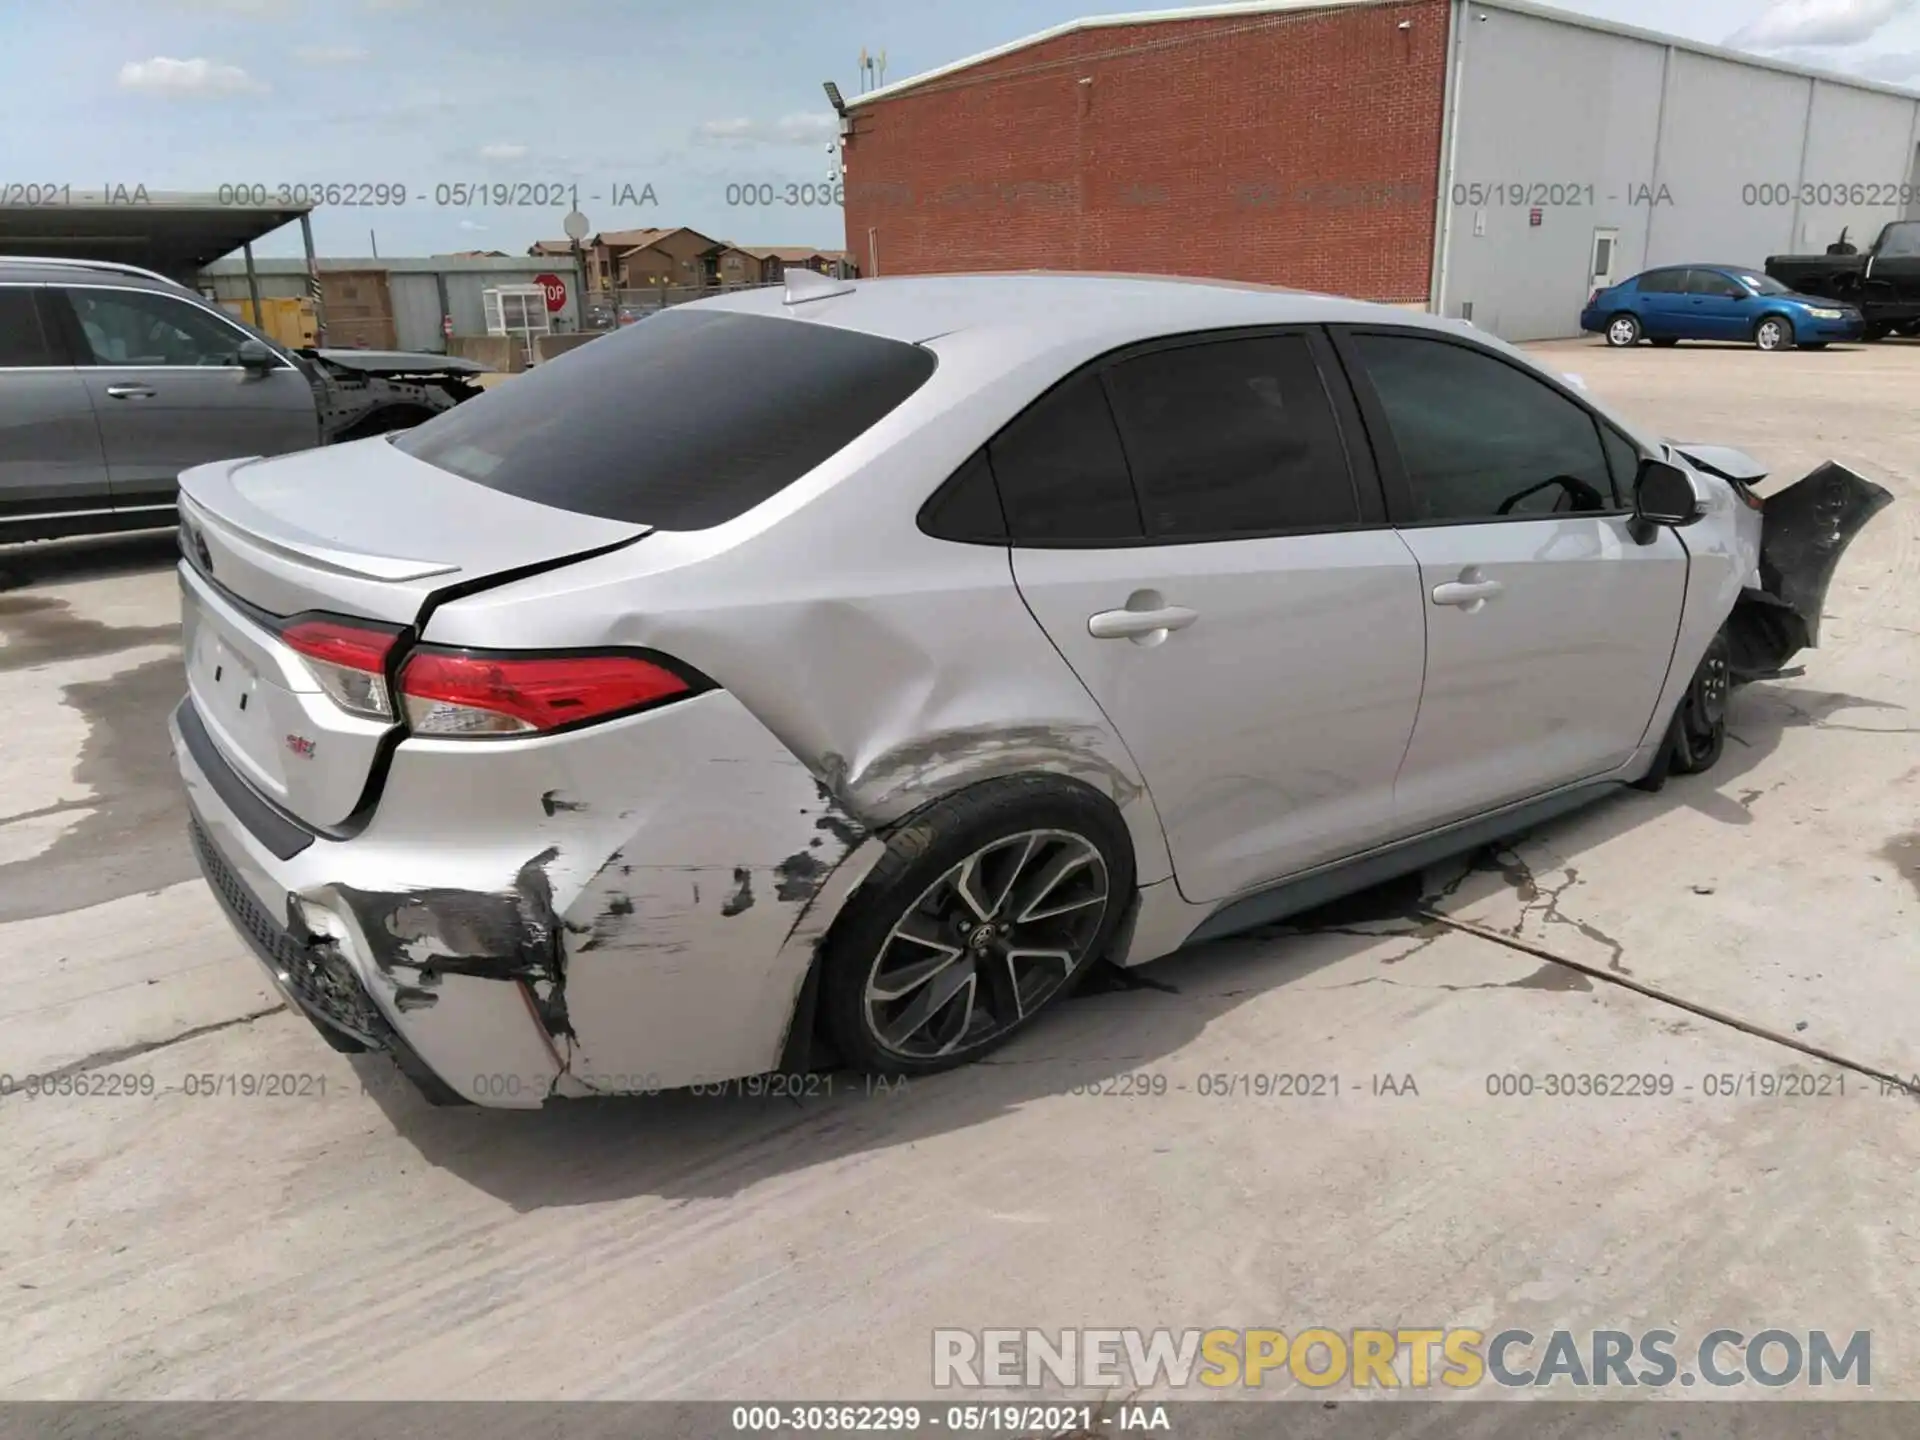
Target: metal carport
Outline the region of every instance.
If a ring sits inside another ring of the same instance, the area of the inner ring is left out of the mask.
[[[118,262],[151,270],[193,286],[202,267],[239,249],[245,253],[255,317],[261,314],[252,250],[253,242],[296,220],[301,227],[310,291],[317,311],[320,299],[310,221],[311,205],[270,205],[222,204],[214,194],[148,191],[141,187],[119,187],[108,191],[75,192],[64,187],[44,187],[53,203],[0,205],[0,253]],[[324,313],[317,316],[324,344]]]

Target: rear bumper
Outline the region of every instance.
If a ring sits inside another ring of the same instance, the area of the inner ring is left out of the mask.
[[[374,820],[352,840],[284,835],[248,805],[249,791],[196,729],[191,699],[174,712],[170,735],[194,820],[195,853],[226,915],[285,996],[339,1049],[384,1049],[408,1072],[481,1106],[533,1109],[554,1096],[646,1092],[766,1072],[779,1066],[816,941],[883,847],[825,799],[813,777],[730,696],[719,692],[570,736],[485,746],[410,740],[399,746]]]

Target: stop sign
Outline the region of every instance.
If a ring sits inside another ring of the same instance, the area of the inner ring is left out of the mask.
[[[534,282],[544,288],[546,309],[551,313],[557,312],[564,308],[567,300],[567,289],[564,281],[557,275],[550,273],[543,273],[534,277]]]

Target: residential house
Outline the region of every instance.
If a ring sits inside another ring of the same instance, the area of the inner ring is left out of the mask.
[[[769,247],[740,247],[744,252],[758,259],[761,279],[764,283],[778,283],[789,268],[804,268],[829,276],[851,275],[855,273],[846,251],[822,250],[812,247],[773,246]]]
[[[680,228],[611,233],[595,241],[606,240],[614,258],[611,275],[614,286],[625,291],[653,288],[706,288],[722,282],[717,263],[727,244],[690,229]]]

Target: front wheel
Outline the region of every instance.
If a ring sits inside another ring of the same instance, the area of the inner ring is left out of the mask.
[[[1828,342],[1810,342],[1802,344],[1799,348],[1808,351],[1821,351],[1827,348]]]
[[[1625,313],[1614,315],[1608,322],[1605,333],[1607,344],[1618,349],[1636,345],[1642,336],[1642,327],[1636,316]]]
[[[1669,337],[1671,338],[1657,338],[1652,340],[1651,343],[1655,348],[1668,348],[1676,346],[1679,343],[1677,338]]]
[[[1865,326],[1863,337],[1867,342],[1877,342],[1886,338],[1892,331],[1892,326],[1885,323],[1871,323]]]
[[[1731,688],[1730,643],[1724,629],[1715,636],[1701,660],[1676,712],[1672,740],[1673,745],[1672,770],[1682,774],[1697,774],[1711,768],[1719,759],[1725,747],[1727,704]]]
[[[1793,348],[1794,334],[1792,324],[1781,316],[1769,316],[1759,322],[1754,331],[1754,344],[1762,351],[1781,351]]]
[[[887,1077],[931,1074],[975,1060],[999,1046],[1076,986],[1110,941],[1132,897],[1134,878],[1131,838],[1109,801],[1085,786],[1049,776],[1022,776],[984,782],[930,806],[892,835],[886,852],[833,927],[822,957],[822,1014],[835,1045],[854,1067]]]

